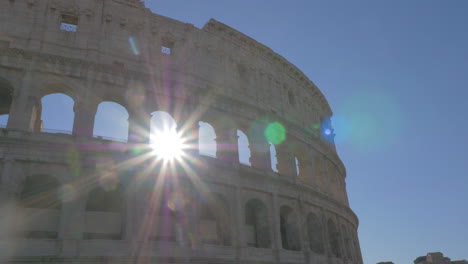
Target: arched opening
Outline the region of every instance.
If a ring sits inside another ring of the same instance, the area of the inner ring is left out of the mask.
[[[307,217],[307,232],[309,243],[310,250],[318,254],[324,254],[323,234],[322,231],[321,225],[319,219],[312,213],[310,213]]]
[[[106,101],[99,104],[96,114],[94,124],[94,128],[93,133],[95,137],[103,138],[104,139],[125,142],[127,142],[128,138],[129,125],[128,120],[129,116],[128,112],[125,107],[117,103],[113,102]]]
[[[280,211],[280,229],[281,235],[282,247],[287,250],[300,251],[301,248],[299,232],[297,221],[297,216],[291,208],[287,206],[281,206]]]
[[[115,240],[122,239],[123,229],[124,203],[124,197],[123,190],[121,185],[117,185],[116,187],[110,190],[107,190],[101,187],[97,187],[90,192],[88,198],[86,205],[85,223],[83,235],[84,239],[100,239]]]
[[[245,208],[245,230],[246,242],[248,246],[259,248],[270,248],[271,244],[269,220],[267,209],[263,202],[257,199],[252,199],[247,202]]]
[[[69,96],[62,93],[54,93],[42,97],[41,102],[41,107],[42,109],[41,114],[40,131],[51,133],[60,133],[71,134],[73,128],[74,116],[75,115],[73,110],[74,104],[74,100]]]
[[[248,137],[241,130],[237,130],[238,142],[238,146],[239,162],[246,165],[251,166],[251,164],[250,160],[251,154]]]
[[[60,185],[56,178],[49,175],[37,175],[26,178],[21,192],[17,210],[17,219],[19,235],[26,238],[49,239],[56,239],[58,236],[58,229],[60,216],[61,204],[58,193]]]
[[[4,115],[0,115],[0,128],[6,128],[8,123],[9,115],[10,114],[2,114]]]
[[[329,239],[330,247],[332,252],[336,257],[340,258],[341,256],[340,249],[341,251],[340,244],[340,235],[338,230],[333,220],[329,219],[328,222],[328,227]]]
[[[295,170],[296,176],[299,176],[300,174],[300,164],[298,159],[297,156],[294,157],[295,161]]]
[[[9,83],[7,81],[0,78],[0,128],[3,128],[7,126],[7,124],[9,116],[12,103],[13,93],[13,89]]]
[[[277,166],[278,162],[276,154],[276,148],[274,144],[270,142],[269,141],[270,149],[270,153],[271,167],[272,171],[277,172],[278,172],[278,170]]]
[[[177,124],[173,117],[169,114],[161,111],[157,111],[152,113],[150,133],[150,145],[153,150],[153,154],[159,158],[168,161],[168,160],[179,159],[184,156],[184,150],[186,147],[184,140],[185,140],[177,130]]]
[[[211,244],[227,246],[231,245],[231,228],[229,208],[230,208],[228,204],[221,194],[214,193],[208,193],[204,198],[202,202],[200,213],[200,221],[199,232],[203,242],[209,244]]]
[[[177,129],[177,123],[174,119],[169,113],[162,111],[156,111],[151,113],[152,118],[151,116],[150,138],[150,143],[154,143],[159,133],[159,132],[166,131],[176,131]]]
[[[216,141],[216,134],[214,128],[208,123],[200,121],[199,124],[199,154],[212,157],[216,157],[217,148]]]

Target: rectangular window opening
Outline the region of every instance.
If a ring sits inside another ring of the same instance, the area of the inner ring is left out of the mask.
[[[164,54],[171,55],[173,47],[174,47],[174,42],[170,41],[166,41],[164,40],[162,41],[161,52]]]
[[[64,31],[72,32],[76,32],[78,27],[78,17],[76,16],[64,14],[62,14],[61,20],[61,24],[60,29]]]
[[[171,53],[171,48],[163,46],[161,48],[161,52],[164,54],[170,55]]]

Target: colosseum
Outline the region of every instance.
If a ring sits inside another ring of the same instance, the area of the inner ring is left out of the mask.
[[[296,67],[266,46],[212,18],[201,28],[152,13],[140,0],[3,0],[0,4],[0,117],[3,122],[0,131],[0,263],[281,263],[360,264],[362,260],[357,232],[358,219],[349,206],[346,189],[346,170],[337,154],[333,139],[334,133],[330,123],[331,109],[320,90]],[[117,118],[111,113],[102,113],[103,106],[110,103],[119,106],[127,114],[121,122],[125,133],[124,138],[113,138],[95,130],[102,120]],[[51,117],[71,112],[68,129],[50,130]],[[43,110],[57,94],[73,103],[51,113]]]

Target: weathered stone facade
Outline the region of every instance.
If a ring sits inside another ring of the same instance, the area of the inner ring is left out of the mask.
[[[332,141],[332,130],[322,133],[332,112],[322,93],[300,70],[267,47],[218,21],[210,20],[202,29],[152,13],[139,0],[4,0],[0,4],[0,115],[9,114],[6,128],[0,128],[0,259],[5,263],[174,263],[362,263],[357,231],[358,219],[349,207],[345,182],[346,172]],[[145,158],[152,111],[164,111],[172,115],[192,145],[197,146],[198,121],[208,122],[216,131],[217,157],[200,156],[196,150],[188,150],[188,167],[164,172],[163,165]],[[41,98],[52,93],[64,93],[74,100],[74,124],[70,134],[48,133],[41,128]],[[93,137],[94,118],[99,104],[105,101],[117,102],[129,112],[127,143]],[[272,171],[269,144],[264,135],[266,125],[279,121],[286,129],[286,140],[276,146],[277,172]],[[239,164],[236,130],[244,131],[250,142],[250,165]],[[103,188],[101,179],[117,181],[110,189]],[[169,193],[172,201],[160,193]]]

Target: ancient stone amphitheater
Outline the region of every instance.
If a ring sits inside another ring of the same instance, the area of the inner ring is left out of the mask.
[[[297,68],[275,52],[245,35],[213,19],[202,28],[154,14],[139,0],[2,0],[0,4],[0,116],[6,121],[0,129],[0,263],[362,263],[357,233],[358,219],[349,206],[345,184],[346,171],[336,152],[329,120],[332,112],[320,90]],[[154,112],[164,112],[174,119],[186,147],[182,156],[174,160],[159,159],[150,145]],[[127,138],[118,140],[94,134],[101,103],[118,103],[128,113]],[[53,94],[60,94],[73,99],[70,131],[48,130],[44,121],[43,98]]]

